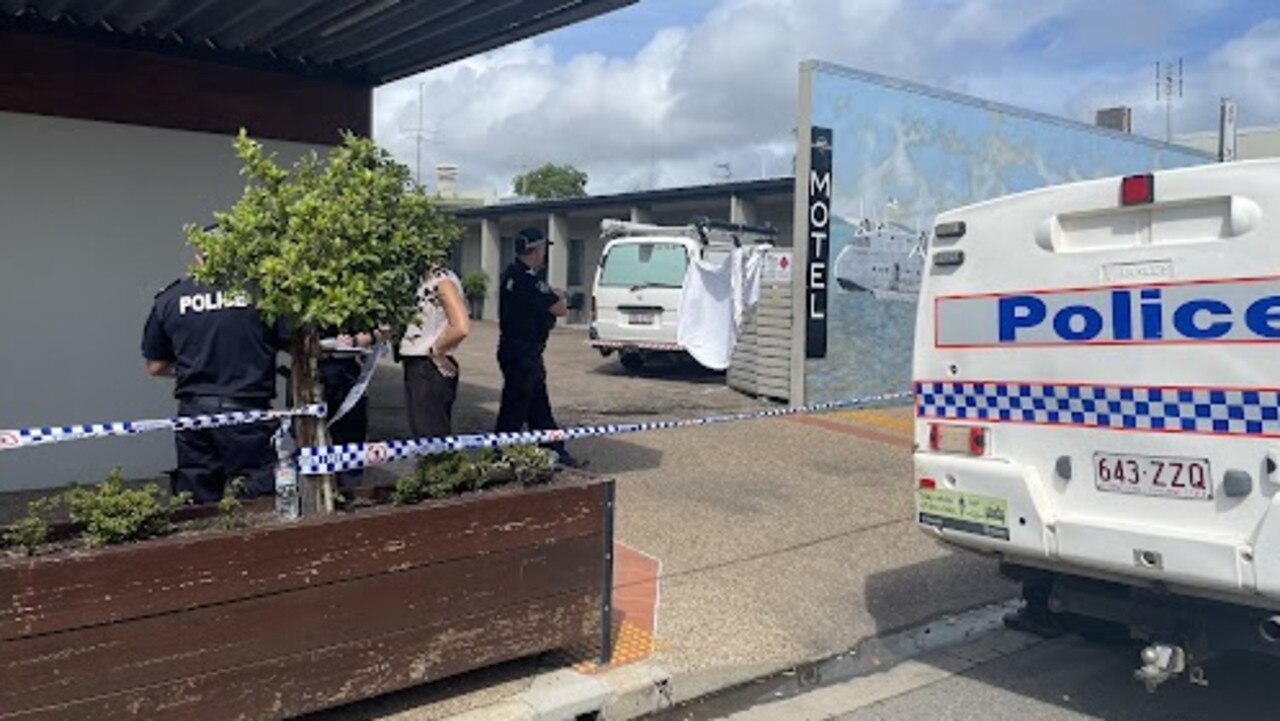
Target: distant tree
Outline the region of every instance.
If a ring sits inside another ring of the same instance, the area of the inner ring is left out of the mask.
[[[568,164],[560,165],[546,163],[540,167],[514,177],[512,182],[514,191],[519,195],[530,196],[539,199],[548,199],[582,197],[586,195],[587,173]]]

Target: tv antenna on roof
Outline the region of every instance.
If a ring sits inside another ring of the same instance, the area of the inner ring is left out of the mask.
[[[1182,58],[1178,58],[1176,62],[1156,62],[1156,96],[1157,102],[1163,99],[1166,106],[1166,142],[1172,142],[1172,108],[1175,98],[1179,99],[1183,98],[1183,65]]]
[[[425,83],[419,82],[418,87],[418,126],[409,128],[402,128],[403,133],[415,137],[416,141],[416,152],[415,177],[418,185],[422,187],[422,158],[423,142],[435,140],[436,130],[426,124],[425,111]]]

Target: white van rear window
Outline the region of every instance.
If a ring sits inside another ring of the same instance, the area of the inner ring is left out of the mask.
[[[683,284],[688,262],[686,247],[678,243],[625,243],[613,246],[602,260],[601,286],[654,287],[680,288]]]

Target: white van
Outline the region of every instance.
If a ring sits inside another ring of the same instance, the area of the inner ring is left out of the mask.
[[[1204,680],[1199,661],[1227,649],[1280,654],[1280,253],[1280,160],[1206,166],[1052,187],[966,207],[939,215],[922,287],[915,339],[915,475],[919,527],[956,546],[996,555],[1008,575],[1023,582],[1027,624],[1127,631],[1149,642],[1136,675],[1151,688],[1187,669],[1193,681]]]
[[[596,271],[592,292],[589,343],[604,356],[617,352],[623,365],[630,370],[639,370],[652,355],[685,352],[678,342],[679,305],[690,258],[714,261],[723,258],[737,245],[746,242],[761,243],[777,234],[772,228],[761,228],[702,219],[685,226],[663,226],[613,220],[602,221],[602,237],[607,241]]]

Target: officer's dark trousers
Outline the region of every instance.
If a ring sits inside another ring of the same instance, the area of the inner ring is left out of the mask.
[[[553,415],[547,391],[545,366],[541,356],[517,358],[506,358],[500,355],[499,362],[504,380],[500,408],[496,425],[496,432],[514,432],[524,430],[527,424],[528,430],[547,430],[560,428]],[[565,450],[564,442],[548,444],[551,449],[561,452]]]
[[[408,419],[413,438],[426,438],[447,436],[452,434],[452,410],[457,395],[460,373],[451,378],[444,377],[431,359],[424,356],[402,356]]]
[[[275,455],[271,440],[279,423],[272,421],[201,430],[175,431],[178,467],[172,479],[171,490],[175,493],[190,492],[195,503],[211,503],[221,499],[227,482],[238,477],[244,479],[245,489],[240,496],[248,498],[274,493],[273,467]],[[223,413],[270,408],[270,400],[235,399],[209,396],[192,396],[179,399],[179,415],[185,416]]]
[[[325,402],[331,418],[340,408],[350,391],[358,381],[360,373],[360,363],[354,359],[344,358],[340,359],[328,358],[320,361],[319,368],[323,385]],[[368,417],[368,397],[366,392],[337,423],[330,423],[328,430],[333,444],[364,443],[367,439]],[[359,485],[363,478],[363,469],[354,469],[337,473],[335,477],[339,489],[350,489]]]

